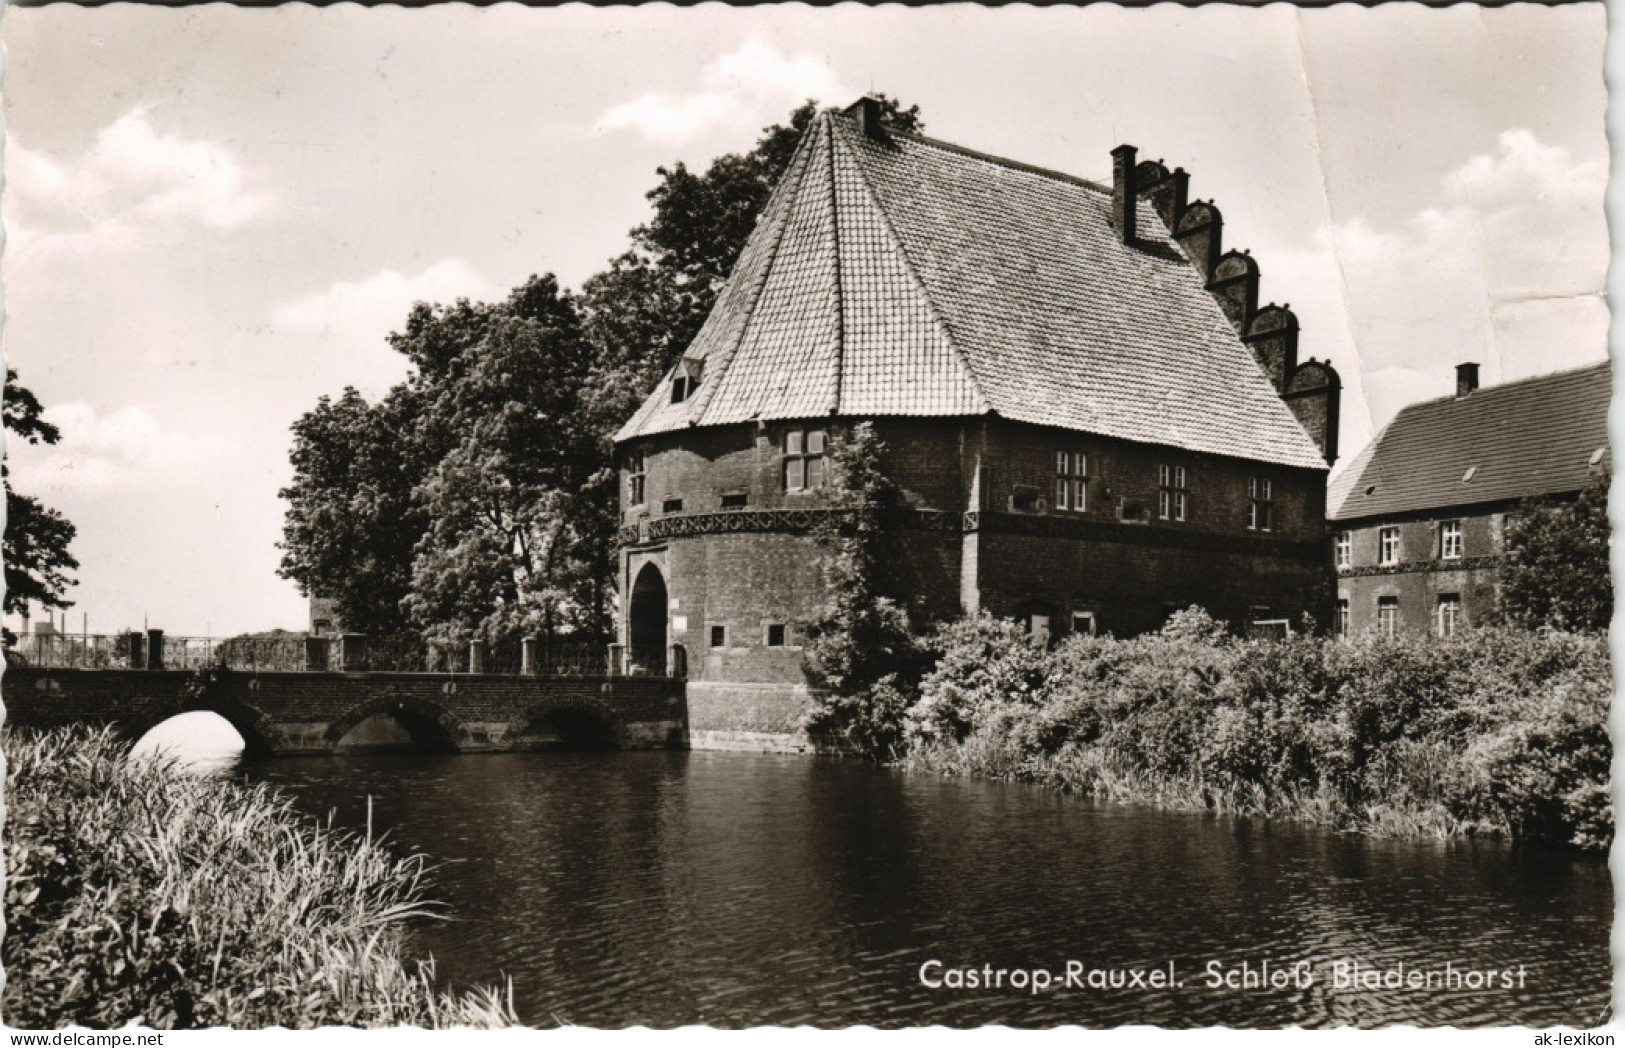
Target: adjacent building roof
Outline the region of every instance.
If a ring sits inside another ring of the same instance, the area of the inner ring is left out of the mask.
[[[825,112],[816,119],[783,176],[708,319],[681,362],[618,433],[617,441],[694,426],[822,416],[998,416],[1123,439],[1321,470],[1327,464],[1231,326],[1148,202],[1139,201],[1138,247],[1125,246],[1111,224],[1112,193],[1099,185],[892,130],[871,137],[846,115]],[[692,395],[672,403],[672,382],[700,379]]]
[[[1539,495],[1579,491],[1608,452],[1607,412],[1611,393],[1611,370],[1608,362],[1472,391],[1466,395],[1417,403],[1402,410],[1332,483],[1328,491],[1328,518],[1341,521],[1519,499]]]

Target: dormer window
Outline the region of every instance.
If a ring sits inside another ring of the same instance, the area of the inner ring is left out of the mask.
[[[674,372],[671,385],[671,403],[676,404],[682,403],[695,394],[701,383],[704,361],[700,359],[684,358],[678,364]]]

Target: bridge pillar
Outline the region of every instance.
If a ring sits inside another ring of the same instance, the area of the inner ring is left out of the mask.
[[[162,670],[164,666],[164,631],[160,629],[147,629],[147,651],[146,668],[150,670]]]
[[[521,674],[527,676],[539,675],[541,671],[539,660],[539,638],[534,636],[524,636],[521,642]]]
[[[128,664],[130,669],[139,669],[145,667],[145,637],[139,633],[132,632],[127,635],[128,649]]]
[[[469,673],[474,674],[482,674],[486,672],[486,646],[484,640],[474,639],[469,642]]]
[[[357,672],[366,670],[367,635],[358,633],[345,633],[340,638],[340,669],[345,672]]]
[[[318,636],[306,636],[304,644],[304,669],[309,672],[322,672],[329,670],[330,656],[330,638]]]

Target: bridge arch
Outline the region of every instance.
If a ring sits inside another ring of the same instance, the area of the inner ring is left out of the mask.
[[[350,731],[367,719],[381,715],[390,717],[406,731],[413,744],[420,748],[435,751],[455,752],[463,748],[466,738],[466,730],[457,716],[431,700],[409,695],[385,695],[352,705],[331,722],[324,734],[324,739],[330,748],[336,748]]]
[[[503,737],[511,743],[519,744],[529,735],[534,742],[534,748],[621,749],[627,746],[626,722],[610,707],[596,698],[583,695],[555,697],[533,704],[508,723]]]
[[[150,713],[125,720],[118,728],[132,746],[161,724],[181,715],[198,712],[212,713],[226,721],[244,741],[244,755],[254,757],[269,756],[287,747],[285,732],[269,716],[255,706],[233,699],[205,696],[187,701],[159,701]]]

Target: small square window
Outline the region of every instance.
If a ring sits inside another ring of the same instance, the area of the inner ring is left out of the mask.
[[[768,624],[766,631],[766,647],[781,647],[786,645],[786,625],[781,623]]]
[[[748,504],[748,497],[746,493],[729,493],[721,495],[721,508],[726,509],[738,509],[745,508]]]
[[[1096,617],[1093,611],[1074,611],[1072,615],[1072,630],[1073,634],[1093,635],[1097,632]]]
[[[664,500],[662,504],[662,513],[675,513],[683,511],[683,500],[680,498]]]
[[[711,648],[721,648],[726,647],[727,633],[725,625],[711,625],[709,632],[709,644]]]

